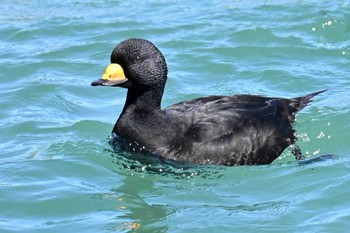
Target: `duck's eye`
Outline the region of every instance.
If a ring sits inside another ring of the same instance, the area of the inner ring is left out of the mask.
[[[135,59],[136,62],[140,62],[141,60],[140,56],[136,56]]]

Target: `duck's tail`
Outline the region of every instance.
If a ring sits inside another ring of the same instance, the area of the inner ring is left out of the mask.
[[[297,97],[292,99],[292,104],[295,105],[296,110],[298,110],[295,112],[298,112],[304,108],[311,102],[312,102],[312,98],[317,95],[326,91],[328,90],[326,89],[324,90],[323,90],[312,93],[306,95],[301,97]]]

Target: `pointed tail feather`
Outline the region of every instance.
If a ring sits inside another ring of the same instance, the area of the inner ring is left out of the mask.
[[[304,108],[311,102],[312,102],[312,98],[317,95],[326,91],[327,91],[327,89],[316,92],[312,93],[311,93],[307,95],[300,97],[294,98],[293,104],[296,104],[297,113],[298,112]]]

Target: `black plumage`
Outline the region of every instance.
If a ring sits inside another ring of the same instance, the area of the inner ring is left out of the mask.
[[[150,152],[166,159],[177,161],[204,164],[241,165],[268,164],[272,162],[290,145],[295,143],[296,139],[293,124],[295,120],[295,114],[302,109],[310,102],[312,97],[324,91],[315,92],[304,96],[288,99],[267,97],[251,95],[215,96],[204,97],[178,103],[162,110],[160,106],[165,84],[167,79],[167,68],[165,59],[159,50],[149,41],[142,39],[129,39],[120,43],[113,51],[111,55],[111,62],[114,68],[107,68],[102,78],[93,82],[92,85],[120,86],[128,89],[125,105],[121,114],[113,129],[114,135],[129,143],[133,149]]]

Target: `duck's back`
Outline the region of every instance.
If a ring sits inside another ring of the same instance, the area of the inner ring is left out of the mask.
[[[258,96],[244,95],[238,95],[236,96],[214,96],[187,101],[176,104],[165,109],[166,112],[177,118],[174,122],[187,122],[181,128],[183,129],[171,143],[168,152],[168,156],[176,160],[193,162],[194,163],[210,163],[230,165],[257,164],[266,164],[270,163],[278,157],[288,145],[295,141],[294,132],[292,125],[298,104],[294,103],[298,99],[292,99],[270,98]]]

